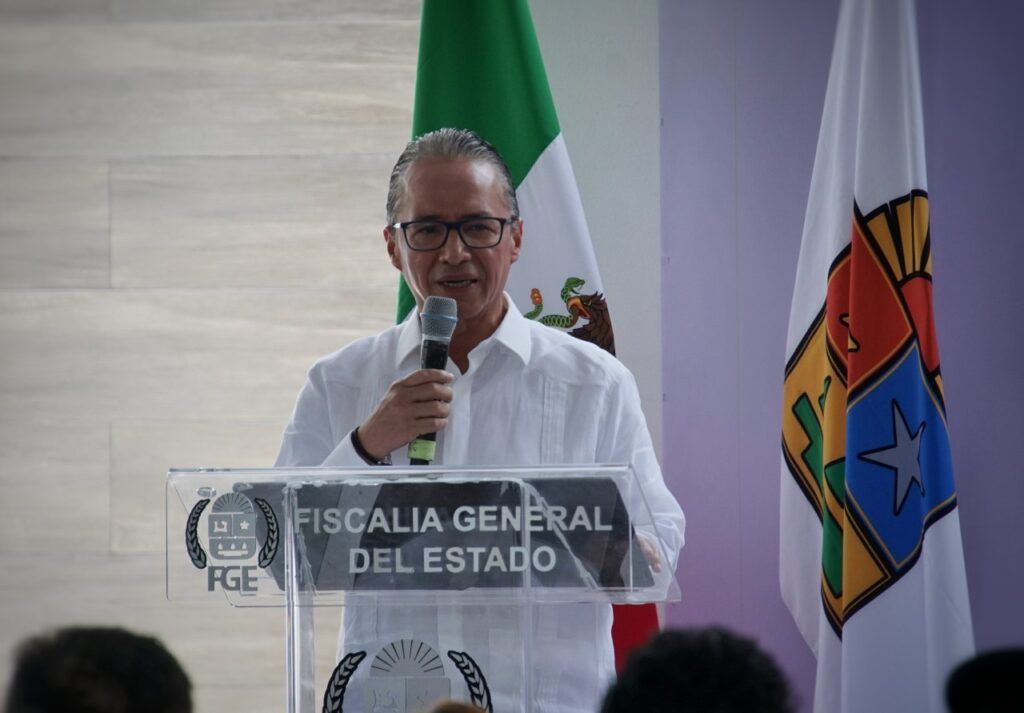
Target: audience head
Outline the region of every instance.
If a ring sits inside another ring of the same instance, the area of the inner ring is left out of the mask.
[[[957,667],[950,676],[946,688],[946,699],[951,713],[994,713],[1012,710],[1020,704],[1019,684],[1024,672],[1024,648],[994,651],[978,655]]]
[[[714,627],[705,629],[671,630],[660,633],[630,656],[617,681],[606,694],[601,713],[749,713],[791,713],[795,710],[787,681],[774,661],[750,639],[735,635],[721,628]]]
[[[476,707],[468,704],[452,701],[445,701],[437,704],[431,708],[430,713],[483,713],[482,709]]]
[[[177,661],[158,640],[117,628],[70,627],[24,641],[17,649],[14,671],[6,700],[5,713],[143,713],[192,713],[191,684],[185,672]]]

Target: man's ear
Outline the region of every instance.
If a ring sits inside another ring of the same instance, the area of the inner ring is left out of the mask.
[[[386,242],[387,251],[392,265],[397,269],[401,271],[402,267],[397,240],[397,231],[388,226],[383,229],[383,236]]]
[[[523,222],[521,218],[519,218],[512,227],[511,236],[513,244],[511,259],[513,263],[517,261],[520,253],[523,234]]]

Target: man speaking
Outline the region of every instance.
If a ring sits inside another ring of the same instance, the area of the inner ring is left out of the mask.
[[[436,433],[435,465],[532,466],[547,464],[631,463],[642,483],[650,510],[668,544],[673,565],[683,541],[684,514],[662,480],[632,375],[613,357],[594,345],[523,317],[504,290],[511,266],[518,258],[525,233],[508,168],[494,148],[474,132],[442,128],[410,142],[392,170],[387,201],[387,223],[383,235],[391,263],[402,272],[421,312],[429,296],[454,299],[458,316],[445,369],[420,369],[421,325],[417,315],[375,336],[362,339],[318,361],[311,369],[284,435],[277,466],[350,466],[410,464],[409,444],[422,434]],[[496,712],[518,708],[516,690],[499,673],[519,665],[522,618],[520,606],[481,606],[357,608],[345,612],[341,637],[342,650],[370,649],[379,642],[413,637],[438,649],[469,652],[488,678]],[[561,604],[536,607],[532,613],[534,628],[558,644],[539,646],[531,652],[535,710],[551,713],[594,711],[614,672],[609,604]]]

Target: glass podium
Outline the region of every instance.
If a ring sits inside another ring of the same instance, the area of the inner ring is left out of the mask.
[[[294,713],[357,711],[423,712],[440,699],[464,700],[492,713],[534,712],[590,681],[607,683],[610,604],[677,601],[680,595],[674,575],[676,551],[652,513],[639,481],[629,465],[590,465],[525,468],[411,467],[214,470],[171,470],[166,480],[167,598],[182,602],[216,597],[235,607],[282,607],[286,622],[287,712]],[[312,635],[314,615],[339,618],[340,632],[336,650],[317,652]],[[332,671],[317,681],[317,669]]]

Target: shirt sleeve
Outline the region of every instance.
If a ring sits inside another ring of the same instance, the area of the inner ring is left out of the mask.
[[[351,440],[351,431],[357,424],[353,424],[342,431],[345,435],[336,443],[324,379],[315,365],[310,371],[306,382],[298,396],[292,416],[284,431],[282,442],[274,467],[361,466],[367,465],[355,450]]]
[[[633,468],[643,492],[632,493],[627,506],[632,514],[645,501],[658,532],[668,548],[673,570],[684,542],[685,516],[678,502],[666,486],[641,407],[639,393],[633,375],[625,370],[609,387],[607,408],[599,446],[599,462],[612,463],[629,463]]]

